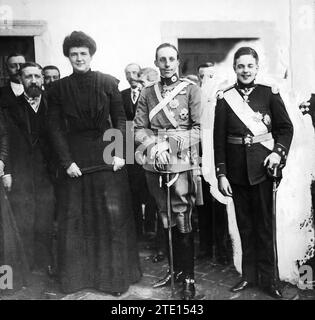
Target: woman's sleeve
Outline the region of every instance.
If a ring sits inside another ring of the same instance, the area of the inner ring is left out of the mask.
[[[64,117],[62,111],[62,103],[61,103],[59,86],[62,85],[58,82],[50,90],[48,93],[48,125],[49,135],[54,149],[58,156],[60,162],[62,166],[66,169],[74,162],[72,158],[67,140],[65,134],[66,129],[66,125]]]

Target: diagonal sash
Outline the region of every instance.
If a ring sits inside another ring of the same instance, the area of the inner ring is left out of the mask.
[[[185,81],[179,84],[163,99],[157,84],[154,85],[155,92],[159,101],[159,103],[150,111],[149,116],[150,121],[152,121],[153,117],[157,114],[162,110],[163,110],[165,114],[168,119],[172,124],[175,127],[177,127],[177,123],[176,121],[166,106],[180,91],[182,91],[189,83]]]
[[[268,133],[268,129],[262,120],[257,121],[256,114],[248,104],[248,103],[243,100],[241,96],[235,88],[234,88],[224,93],[224,98],[231,108],[236,115],[253,134],[255,136],[264,134]],[[272,139],[267,141],[261,142],[264,146],[270,150],[272,150],[274,145],[274,140]]]

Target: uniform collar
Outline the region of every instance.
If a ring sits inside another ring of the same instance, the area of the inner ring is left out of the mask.
[[[164,85],[169,86],[177,82],[179,79],[178,75],[175,73],[172,77],[168,78],[162,77],[160,77],[161,81],[161,84]]]
[[[253,81],[252,82],[248,84],[244,84],[239,81],[237,81],[236,86],[237,88],[241,90],[244,89],[250,89],[255,87],[258,85],[255,82],[255,80]]]

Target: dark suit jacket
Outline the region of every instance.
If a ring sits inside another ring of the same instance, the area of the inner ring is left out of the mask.
[[[249,146],[242,144],[233,144],[227,143],[227,135],[243,137],[248,134],[253,135],[251,132],[237,116],[223,97],[218,99],[215,112],[214,133],[214,146],[216,170],[217,176],[226,175],[230,182],[239,185],[254,185],[263,181],[267,178],[266,169],[263,164],[264,159],[272,152],[260,143],[256,143]],[[272,135],[275,141],[274,149],[272,151],[278,153],[281,157],[284,164],[290,147],[293,134],[293,126],[290,120],[281,97],[278,93],[273,93],[269,86],[258,85],[249,96],[249,105],[257,115],[269,120],[264,120],[268,130]],[[238,92],[242,97],[242,92]]]
[[[10,84],[6,86],[0,88],[0,102],[2,107],[7,107],[11,105],[17,104],[17,98],[11,88]]]
[[[43,163],[41,165],[45,166],[47,169],[51,159],[51,150],[48,136],[47,123],[47,107],[46,98],[42,95],[40,106],[35,118],[32,114],[31,108],[28,104],[23,95],[14,98],[12,105],[3,105],[2,107],[8,128],[10,147],[9,159],[5,169],[5,174],[14,173],[15,170],[21,171],[27,171],[30,169],[24,167],[27,162],[29,166],[33,166],[32,160],[32,156],[34,156],[35,148],[41,154],[40,158]]]
[[[123,101],[123,105],[125,110],[127,120],[131,122],[134,118],[137,104],[139,97],[138,98],[135,104],[132,102],[131,97],[131,88],[129,88],[122,91],[121,92],[122,97]]]

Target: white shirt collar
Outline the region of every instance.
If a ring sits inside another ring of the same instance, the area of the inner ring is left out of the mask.
[[[27,101],[34,111],[36,114],[38,111],[41,100],[41,95],[38,97],[33,98],[29,97],[28,97],[26,93],[24,93],[24,96]]]
[[[10,82],[10,84],[11,88],[15,95],[15,96],[19,96],[23,94],[24,90],[24,88],[22,84],[18,84],[14,82]]]
[[[137,103],[136,102],[139,96],[140,92],[140,88],[138,87],[134,88],[131,88],[131,98],[133,103]],[[136,97],[134,100],[133,96],[134,98],[134,93],[136,93],[135,97]]]

